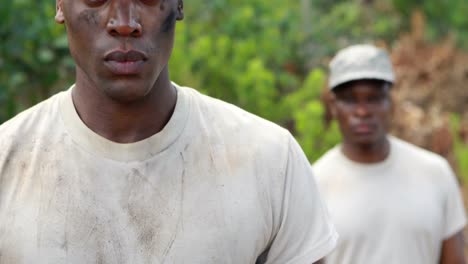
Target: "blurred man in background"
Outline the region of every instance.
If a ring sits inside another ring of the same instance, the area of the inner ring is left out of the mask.
[[[395,79],[390,60],[386,52],[371,45],[357,45],[341,50],[330,63],[330,73],[329,86],[331,93],[330,106],[333,117],[338,121],[342,137],[342,143],[329,151],[314,164],[313,168],[321,192],[329,208],[332,219],[340,235],[338,245],[332,254],[325,259],[325,263],[336,264],[380,263],[385,264],[446,264],[465,263],[463,252],[463,236],[462,231],[466,223],[465,211],[455,176],[446,160],[435,154],[388,135],[392,110],[392,103],[390,91]]]
[[[53,263],[198,263],[202,264],[243,263],[309,264],[325,256],[334,247],[337,237],[321,203],[308,161],[297,143],[285,129],[228,104],[202,95],[193,89],[178,86],[170,81],[168,63],[172,51],[176,21],[183,19],[183,0],[57,0],[56,22],[66,25],[71,54],[76,63],[76,83],[67,91],[54,96],[0,126],[0,264]]]

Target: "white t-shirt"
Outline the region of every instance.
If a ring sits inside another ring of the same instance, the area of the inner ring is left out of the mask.
[[[173,116],[161,132],[139,142],[128,144],[114,143],[94,133],[81,121],[73,105],[70,90],[61,93],[20,114],[0,127],[0,263],[22,264],[95,263],[105,264],[132,263],[167,263],[234,264],[255,263],[258,256],[269,249],[266,263],[309,264],[330,252],[335,244],[337,237],[320,199],[308,162],[299,146],[288,132],[280,127],[226,103],[207,97],[189,88],[177,87],[178,97]]]
[[[466,222],[466,216],[456,178],[448,164],[442,157],[390,136],[390,156],[382,162],[373,164],[362,164],[351,161],[342,152],[339,146],[332,149],[314,164],[313,168],[321,194],[328,206],[330,214],[340,236],[337,247],[326,259],[326,264],[356,264],[360,263],[397,264],[436,264],[439,260],[442,242],[462,230]]]

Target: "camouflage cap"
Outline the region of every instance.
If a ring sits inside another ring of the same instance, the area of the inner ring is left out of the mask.
[[[364,79],[373,79],[386,81],[391,83],[395,83],[395,77],[390,59],[386,51],[383,50],[372,45],[355,45],[339,51],[337,55],[331,60],[330,65],[329,89],[331,90],[340,85],[347,82]]]

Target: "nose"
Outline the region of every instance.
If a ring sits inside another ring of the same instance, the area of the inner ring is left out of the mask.
[[[109,34],[113,36],[132,37],[137,37],[141,36],[142,32],[142,27],[135,7],[133,7],[132,1],[114,1],[112,6],[110,6],[109,18],[107,24],[107,30]]]
[[[367,104],[363,103],[358,103],[356,106],[355,112],[357,116],[361,117],[365,117],[370,115],[371,114],[371,110]]]

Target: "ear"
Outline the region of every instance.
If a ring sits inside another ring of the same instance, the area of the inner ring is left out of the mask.
[[[389,111],[391,115],[392,118],[395,114],[396,112],[395,103],[394,105],[395,100],[395,96],[397,96],[392,92],[394,91],[390,90],[388,95],[390,107],[390,111]]]
[[[337,118],[337,114],[336,101],[337,101],[335,93],[330,91],[329,94],[327,102],[328,107],[331,115],[333,119],[335,119]]]
[[[59,24],[64,24],[65,20],[63,12],[63,0],[56,0],[56,10],[55,21]]]
[[[183,0],[178,0],[177,13],[176,20],[180,21],[183,20],[184,16],[184,5]]]

